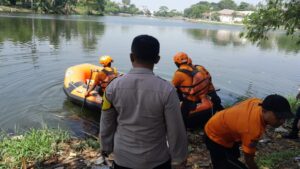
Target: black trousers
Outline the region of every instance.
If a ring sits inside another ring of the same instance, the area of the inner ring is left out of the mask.
[[[222,106],[220,97],[218,96],[216,91],[214,91],[207,94],[211,97],[211,100],[213,103],[214,110],[217,112],[218,111],[220,111],[224,109],[224,107]]]
[[[299,130],[299,128],[297,126],[298,122],[300,119],[300,106],[299,106],[296,113],[296,117],[294,119],[292,126],[292,133],[298,134]]]
[[[182,116],[184,121],[185,127],[191,129],[204,128],[204,127],[207,122],[212,116],[214,113],[212,109],[205,110],[200,112],[196,112],[195,114],[191,115],[189,115],[189,112],[197,107],[197,103],[184,99],[183,99],[181,107]]]
[[[237,142],[232,148],[228,148],[224,147],[223,146],[216,143],[207,137],[205,133],[204,138],[204,140],[208,150],[210,151],[210,155],[213,166],[213,169],[248,169],[245,164],[244,164],[240,161],[238,159],[240,156],[239,144]]]
[[[168,160],[168,161],[152,169],[172,169],[171,164],[171,160]],[[132,169],[130,168],[124,167],[117,165],[114,161],[113,165],[113,169]]]
[[[209,98],[210,97],[213,104],[214,112],[217,112],[223,110],[224,108],[221,103],[221,98],[218,96],[216,91],[214,91],[209,93],[208,94]],[[185,99],[182,93],[179,89],[177,89],[177,93],[180,100],[180,101],[184,101]]]

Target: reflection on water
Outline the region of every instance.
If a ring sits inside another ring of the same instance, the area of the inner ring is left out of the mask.
[[[57,114],[56,115],[60,116],[62,120],[63,119],[68,123],[74,135],[81,137],[89,136],[91,135],[96,137],[99,131],[100,113],[101,112],[96,113],[85,109],[83,109],[83,111],[79,113],[77,112],[81,111],[81,108],[77,106],[73,106],[75,105],[66,99],[63,104],[63,110],[66,112],[70,112],[68,113],[63,115]]]
[[[194,38],[194,39],[199,40],[211,41],[215,45],[226,46],[230,45],[237,46],[241,46],[251,43],[246,39],[239,36],[240,32],[227,30],[213,30],[191,29],[187,29],[186,33]],[[300,49],[300,44],[299,46],[296,42],[300,40],[298,36],[292,37],[281,33],[281,34],[277,33],[277,34],[272,33],[274,34],[271,34],[269,39],[263,41],[257,46],[261,49],[265,50],[269,49],[273,50],[275,48],[287,52],[291,52],[298,53]]]
[[[229,45],[240,46],[246,43],[246,39],[240,38],[239,37],[239,32],[234,32],[227,30],[209,30],[191,29],[187,29],[187,31],[186,32],[194,38],[198,40],[201,40],[210,41],[214,43],[214,45],[226,46]]]
[[[91,49],[95,49],[97,45],[97,36],[102,36],[105,30],[105,26],[99,22],[80,22],[69,20],[42,19],[30,18],[18,18],[0,17],[0,44],[7,40],[12,42],[16,44],[19,43],[26,46],[31,48],[33,54],[36,52],[36,43],[42,41],[49,41],[49,47],[56,49],[60,48],[61,43],[59,42],[63,39],[67,41],[77,40],[77,38],[81,36],[83,47],[88,50]]]

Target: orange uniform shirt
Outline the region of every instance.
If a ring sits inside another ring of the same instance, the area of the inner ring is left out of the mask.
[[[219,112],[210,119],[207,123],[205,127],[205,131],[208,137],[215,142],[227,148],[231,148],[235,142],[242,142],[242,146],[243,152],[250,154],[254,154],[256,151],[256,144],[261,136],[262,136],[265,130],[265,125],[262,116],[262,108],[259,104],[263,101],[257,98],[253,98],[242,102],[232,107]]]
[[[101,71],[97,72],[97,73],[94,80],[96,81],[93,83],[99,84],[101,84],[99,83],[105,80],[107,75],[102,71]],[[104,67],[106,68],[102,68],[107,70],[110,71],[115,71],[113,72],[117,75],[118,74],[116,68],[108,67]]]

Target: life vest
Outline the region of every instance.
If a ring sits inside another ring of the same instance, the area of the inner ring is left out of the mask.
[[[100,70],[104,73],[105,73],[106,76],[104,80],[100,82],[100,85],[103,92],[107,86],[110,82],[112,80],[117,77],[116,70],[115,68],[112,68],[112,70],[108,70],[104,68],[105,69]]]
[[[200,65],[194,65],[198,70],[203,72],[206,78],[208,78],[210,81],[209,90],[208,88],[209,91],[208,92],[210,93],[215,91],[215,88],[212,82],[212,78],[210,74],[204,66]]]
[[[211,75],[210,74],[204,66],[200,65],[195,65],[193,66],[197,68],[197,70],[202,71],[205,76],[205,78],[208,78],[211,82]]]
[[[210,76],[207,75],[208,71],[206,71],[199,69],[194,66],[191,66],[192,70],[192,71],[184,69],[178,69],[177,71],[184,73],[192,78],[192,85],[188,86],[177,86],[177,88],[179,88],[184,95],[190,95],[194,96],[205,95],[208,93],[209,89],[211,83]],[[204,67],[203,68],[206,70]]]

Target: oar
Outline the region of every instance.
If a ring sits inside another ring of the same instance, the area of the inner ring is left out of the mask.
[[[86,92],[88,91],[91,80],[93,72],[92,68],[90,71],[90,75],[89,82],[88,81]],[[84,96],[84,100],[81,108],[81,114],[83,112],[83,108],[85,104],[86,100],[86,96]]]

